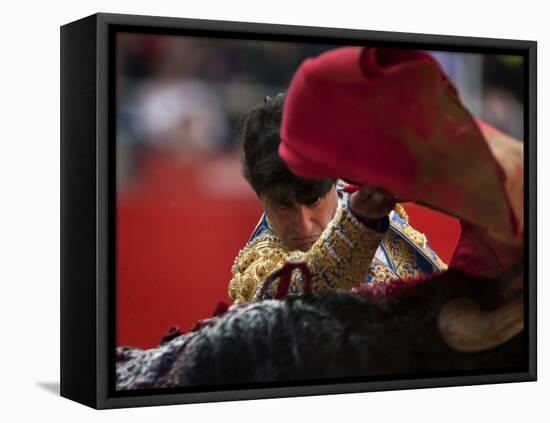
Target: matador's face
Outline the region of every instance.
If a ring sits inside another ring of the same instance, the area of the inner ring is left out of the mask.
[[[270,227],[278,238],[291,250],[297,250],[306,251],[317,241],[328,224],[334,216],[338,205],[338,196],[334,185],[331,190],[326,194],[312,203],[304,204],[293,201],[287,203],[275,202],[265,195],[260,195],[260,199],[264,210],[267,216]]]

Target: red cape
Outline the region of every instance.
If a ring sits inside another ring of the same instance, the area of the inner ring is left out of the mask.
[[[521,144],[472,116],[460,101],[457,91],[436,62],[427,54],[411,50],[347,47],[333,50],[303,62],[292,79],[285,101],[281,130],[280,155],[294,173],[309,178],[339,177],[357,183],[367,183],[384,188],[400,198],[419,203],[459,218],[463,227],[472,227],[490,242],[521,249],[523,229],[523,148]],[[468,251],[479,251],[470,239],[467,243]],[[464,251],[465,246],[459,243],[457,250]]]

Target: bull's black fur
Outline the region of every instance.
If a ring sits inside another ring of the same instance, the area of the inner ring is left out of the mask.
[[[273,300],[232,308],[223,316],[213,319],[199,330],[176,338],[163,346],[169,358],[164,357],[162,366],[151,366],[151,362],[134,350],[126,350],[127,354],[117,365],[117,380],[120,390],[144,387],[206,385],[268,381],[300,380],[368,375],[382,375],[488,369],[518,368],[526,365],[526,359],[522,334],[494,349],[477,353],[460,353],[452,350],[444,343],[438,330],[437,319],[442,306],[450,299],[467,295],[487,309],[498,306],[501,301],[501,286],[494,280],[472,278],[456,271],[449,271],[400,291],[392,301],[382,304],[371,301],[360,295],[344,291],[339,291]],[[126,370],[129,365],[134,365],[138,372],[149,377],[133,378]],[[178,347],[170,349],[172,343]]]

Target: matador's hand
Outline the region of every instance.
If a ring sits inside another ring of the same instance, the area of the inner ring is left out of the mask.
[[[356,191],[350,195],[350,205],[352,212],[362,219],[369,221],[373,221],[378,220],[388,215],[395,206],[396,202],[396,198],[385,190],[384,189],[364,184]]]

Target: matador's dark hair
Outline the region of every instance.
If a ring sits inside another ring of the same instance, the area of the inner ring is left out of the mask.
[[[238,140],[242,146],[242,155],[243,175],[258,195],[264,194],[276,202],[287,203],[294,201],[305,204],[311,203],[328,193],[336,181],[335,179],[328,179],[312,180],[299,177],[293,174],[281,159],[278,153],[278,148],[280,141],[279,133],[283,109],[285,94],[280,93],[274,98],[266,96],[263,103],[257,106],[248,112],[242,117],[239,125]]]

